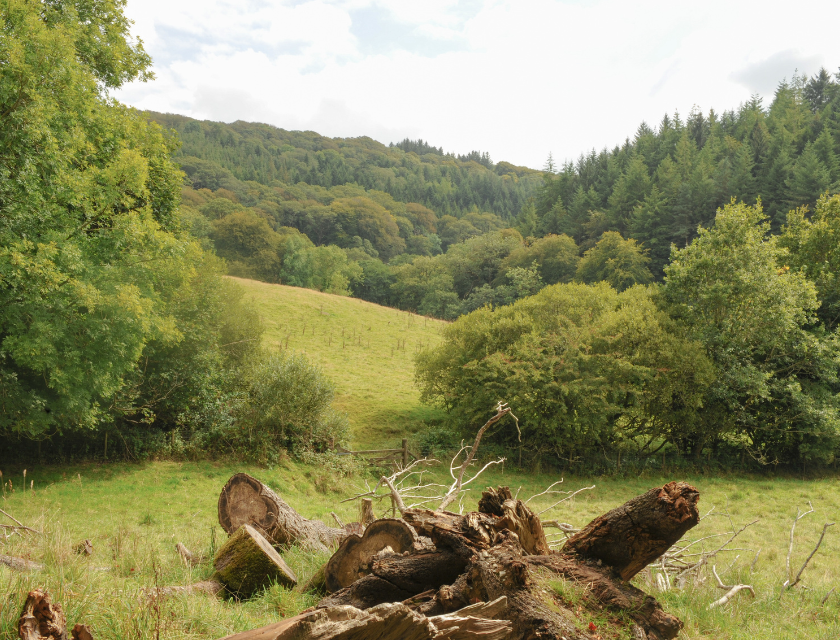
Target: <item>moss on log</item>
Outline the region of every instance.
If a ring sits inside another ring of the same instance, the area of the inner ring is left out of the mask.
[[[255,528],[247,524],[242,526],[219,548],[214,560],[215,573],[212,579],[220,581],[230,593],[239,597],[247,598],[274,582],[278,583],[286,587],[294,587],[297,583],[296,576],[273,547],[269,543]]]

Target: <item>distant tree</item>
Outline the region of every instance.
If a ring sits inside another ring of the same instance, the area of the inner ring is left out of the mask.
[[[513,268],[527,269],[534,266],[541,280],[546,284],[566,283],[574,280],[579,260],[579,250],[573,239],[565,235],[549,235],[534,241],[530,245],[517,247],[502,261],[501,271],[506,274]]]
[[[602,238],[593,248],[586,251],[578,264],[576,275],[578,281],[586,283],[606,282],[618,291],[622,291],[635,284],[646,284],[653,281],[653,277],[647,266],[650,260],[640,245],[633,239],[623,239],[619,233],[611,231],[603,234]]]

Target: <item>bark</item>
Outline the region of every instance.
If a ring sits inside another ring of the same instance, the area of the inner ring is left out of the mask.
[[[656,488],[597,518],[569,539],[560,552],[582,558],[598,560],[616,570],[624,580],[629,580],[666,551],[700,520],[697,508],[699,492],[692,486],[683,482],[671,482],[660,488]]]
[[[437,618],[428,618],[401,604],[384,604],[364,611],[351,607],[337,607],[313,611],[258,629],[228,636],[220,640],[435,640],[445,638],[449,640],[505,640],[511,635],[512,625],[506,620],[495,620],[474,616],[448,616]]]
[[[362,535],[350,535],[344,540],[328,562],[325,569],[325,583],[328,591],[333,592],[348,586],[361,577],[370,574],[373,561],[377,555],[385,553],[400,554],[412,550],[417,540],[417,536],[413,529],[400,519],[380,519],[371,524]]]
[[[60,604],[52,603],[48,593],[39,589],[29,592],[25,602],[21,616],[18,622],[18,635],[21,640],[67,640],[66,619]]]
[[[232,476],[221,492],[218,504],[219,523],[230,536],[245,524],[251,525],[274,545],[298,545],[315,550],[324,551],[329,547],[339,544],[348,534],[343,528],[332,528],[317,520],[309,520],[300,515],[268,487],[248,474],[239,473]]]
[[[223,584],[230,593],[239,597],[247,598],[276,581],[285,587],[293,587],[297,582],[295,575],[277,552],[257,530],[246,523],[220,547],[216,554],[214,561],[215,572],[212,579]]]

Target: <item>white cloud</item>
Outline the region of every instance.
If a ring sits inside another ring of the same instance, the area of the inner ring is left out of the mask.
[[[558,158],[573,158],[591,148],[618,145],[644,120],[654,125],[667,112],[687,113],[694,104],[718,110],[735,108],[756,90],[769,98],[776,83],[795,69],[812,74],[822,63],[834,71],[840,63],[840,43],[833,30],[840,11],[834,2],[808,1],[797,4],[797,14],[820,17],[809,22],[807,38],[791,43],[790,6],[713,0],[702,5],[669,3],[658,0],[576,2],[503,0],[369,0],[228,2],[224,0],[129,0],[128,12],[156,62],[157,82],[123,89],[121,99],[141,107],[212,119],[265,121],[287,129],[313,129],[331,137],[368,135],[387,143],[410,135],[462,154],[473,149],[489,151],[494,159],[540,167],[550,150]]]

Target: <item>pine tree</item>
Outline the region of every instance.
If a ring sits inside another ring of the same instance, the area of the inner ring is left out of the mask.
[[[822,162],[815,151],[813,145],[809,144],[793,166],[790,177],[786,181],[787,193],[786,204],[792,209],[805,204],[814,205],[821,194],[827,190],[831,184],[831,177],[829,171]]]

